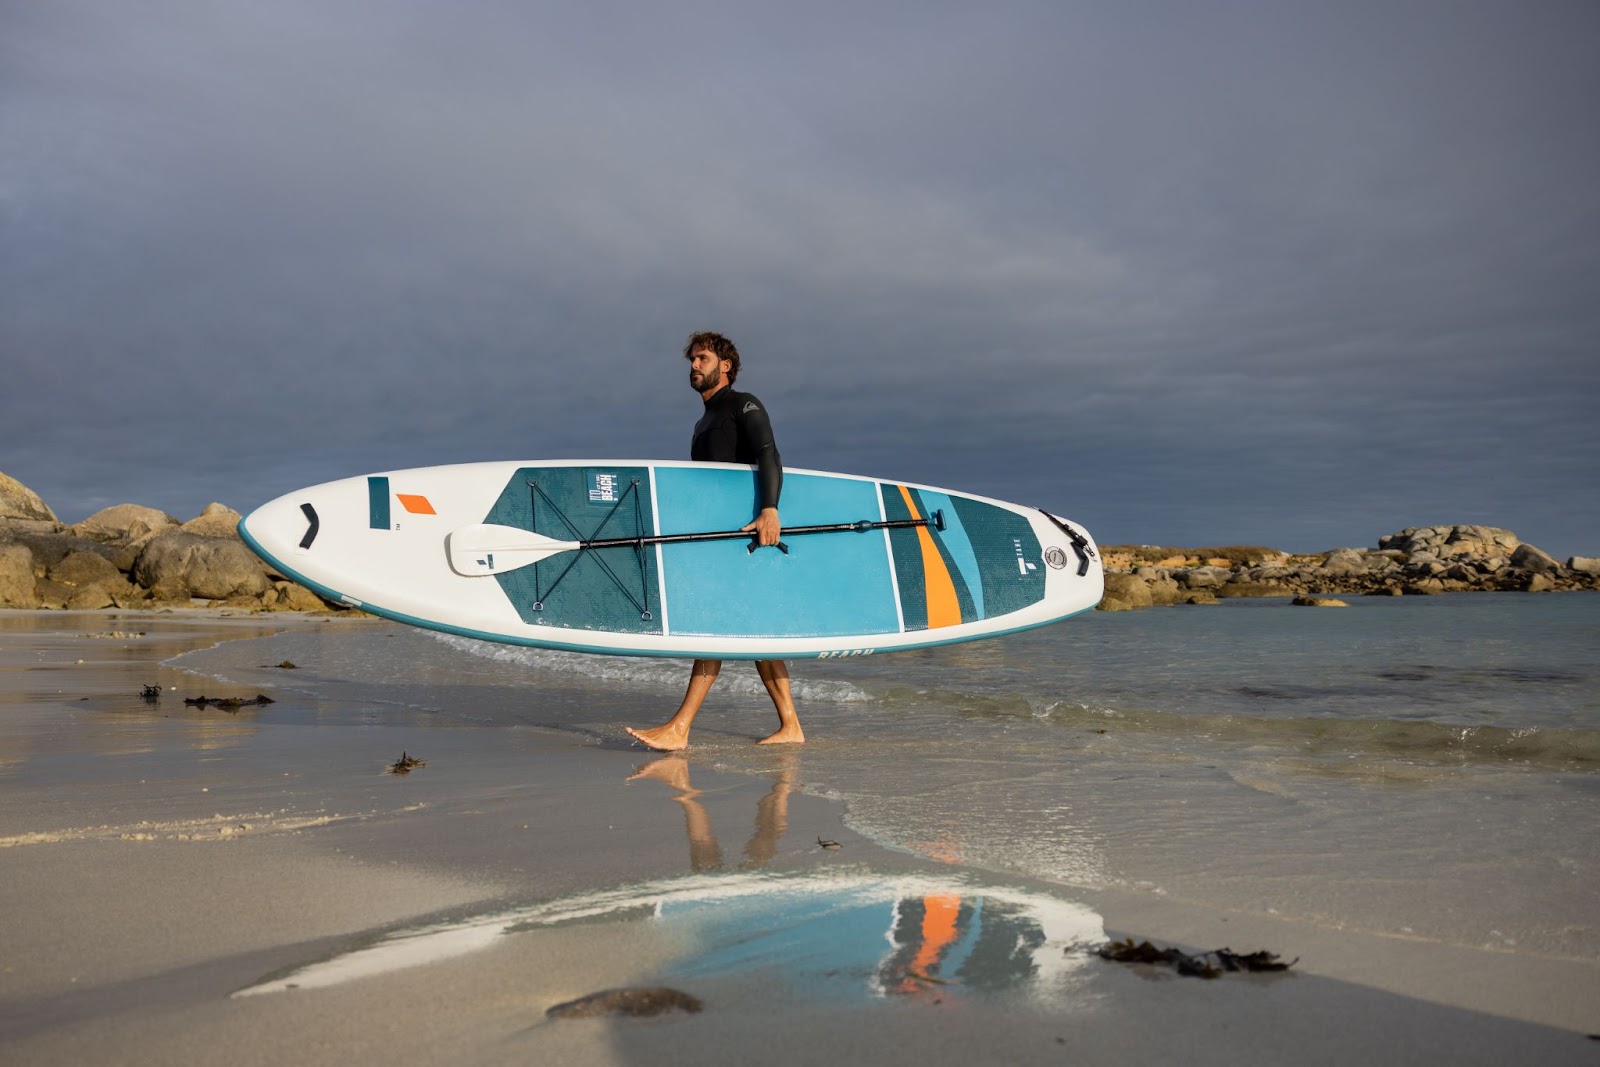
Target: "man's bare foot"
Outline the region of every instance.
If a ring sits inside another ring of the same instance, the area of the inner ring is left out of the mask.
[[[625,728],[628,733],[647,747],[659,751],[680,751],[687,747],[687,737],[684,732],[672,728],[669,724],[657,728],[642,730],[629,727]]]
[[[776,732],[756,742],[758,744],[799,744],[804,743],[805,739],[803,732],[797,723],[795,725],[782,727]]]

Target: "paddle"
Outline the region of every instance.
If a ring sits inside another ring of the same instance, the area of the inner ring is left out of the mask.
[[[737,530],[571,541],[563,541],[515,527],[492,524],[475,524],[461,527],[447,536],[446,543],[451,566],[460,575],[472,577],[506,573],[567,552],[623,547],[630,547],[737,539],[752,540],[749,551],[756,549],[753,531]],[[930,518],[852,522],[782,528],[782,535],[788,536],[931,526],[939,530],[944,529],[943,512],[935,511]],[[780,542],[776,547],[787,553],[787,546]]]

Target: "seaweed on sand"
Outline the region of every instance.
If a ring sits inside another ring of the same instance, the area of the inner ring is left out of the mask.
[[[427,766],[426,761],[415,757],[411,757],[403,750],[401,758],[388,767],[388,773],[398,775],[408,774],[413,769]]]
[[[1101,958],[1115,962],[1169,965],[1184,976],[1212,979],[1227,973],[1250,972],[1254,973],[1287,971],[1299,958],[1283,963],[1279,956],[1265,950],[1243,954],[1234,952],[1228,948],[1193,954],[1183,952],[1175,948],[1159,948],[1147,940],[1137,943],[1130,937],[1122,941],[1115,941],[1092,950]]]
[[[214,707],[231,712],[243,707],[258,706],[276,703],[273,699],[262,694],[258,694],[255,698],[212,698],[203,695],[196,698],[184,698],[185,705],[201,708]]]

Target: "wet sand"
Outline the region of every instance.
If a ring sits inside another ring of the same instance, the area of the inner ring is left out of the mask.
[[[1595,1062],[1600,978],[1590,963],[1464,949],[1123,894],[1008,881],[887,851],[848,831],[838,805],[808,794],[797,764],[776,753],[766,778],[727,774],[693,757],[661,757],[607,737],[526,727],[433,727],[424,719],[399,724],[281,690],[245,689],[159,665],[182,650],[281,630],[380,624],[304,617],[0,612],[0,796],[0,1057],[9,1063],[574,1063],[1109,1062]],[[1194,949],[1270,949],[1301,961],[1287,974],[1190,979],[1156,967],[1107,963],[1088,955],[1090,945],[1127,936]],[[699,998],[705,1010],[650,1018],[547,1019],[547,1008],[601,989],[666,984]],[[183,697],[253,697],[260,690],[279,703],[235,711],[185,706]],[[403,751],[428,762],[405,776],[385,773]]]

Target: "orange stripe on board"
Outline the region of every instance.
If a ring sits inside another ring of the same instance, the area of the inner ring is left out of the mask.
[[[428,499],[423,495],[405,494],[398,493],[395,495],[407,513],[430,515],[436,514],[435,510]]]
[[[961,622],[959,601],[952,578],[927,527],[916,527],[923,560],[927,603],[928,625],[930,629],[955,625]],[[912,519],[921,519],[908,487],[898,486]]]

